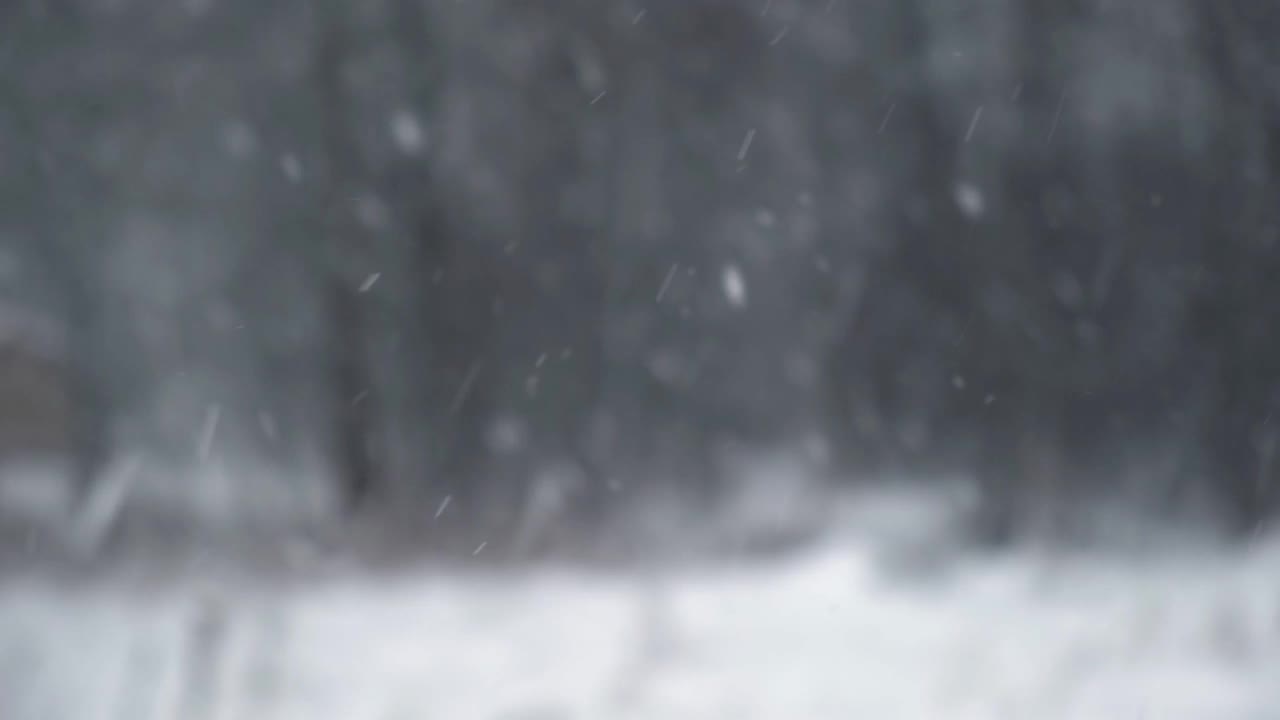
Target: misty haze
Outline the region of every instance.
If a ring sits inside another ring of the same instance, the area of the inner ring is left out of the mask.
[[[1263,0],[12,0],[0,3],[0,720],[814,720],[860,718],[1280,719],[1280,5]]]

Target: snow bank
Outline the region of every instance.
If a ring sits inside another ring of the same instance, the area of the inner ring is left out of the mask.
[[[64,719],[386,720],[475,718],[481,720],[936,718],[1201,718],[1215,720],[1275,718],[1280,705],[1280,541],[1233,553],[1202,551],[1134,560],[1032,554],[957,559],[946,573],[905,578],[886,570],[868,541],[848,536],[801,556],[759,564],[613,575],[561,570],[512,574],[435,572],[380,579],[349,579],[284,591],[215,581],[151,592],[125,587],[59,588],[46,583],[11,584],[0,591],[0,716],[7,720]]]

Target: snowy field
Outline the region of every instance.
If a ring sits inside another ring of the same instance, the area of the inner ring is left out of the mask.
[[[155,589],[118,582],[68,588],[49,581],[12,582],[0,589],[0,718],[7,720],[490,720],[970,718],[1022,718],[1259,720],[1280,717],[1280,542],[1260,542],[1247,550],[1173,549],[1120,559],[1028,551],[1000,556],[957,556],[927,564],[892,563],[864,536],[848,534],[791,558],[639,573],[554,569],[519,572],[441,570],[341,579],[271,590],[213,579]]]

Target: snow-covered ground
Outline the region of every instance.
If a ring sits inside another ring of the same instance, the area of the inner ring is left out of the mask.
[[[1280,542],[1259,543],[1248,550],[1175,549],[1128,556],[1068,556],[1029,551],[999,556],[961,556],[921,566],[885,562],[868,536],[851,534],[790,558],[638,573],[560,569],[514,572],[444,570],[344,579],[274,590],[206,579],[159,590],[100,583],[72,588],[50,582],[14,582],[0,588],[0,718],[7,720],[430,720],[670,719],[1029,718],[1261,720],[1280,717]]]

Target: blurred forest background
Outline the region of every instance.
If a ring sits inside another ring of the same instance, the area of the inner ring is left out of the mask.
[[[6,557],[39,552],[61,526],[94,551],[144,542],[322,535],[340,526],[426,548],[493,555],[642,540],[644,513],[679,513],[695,528],[737,496],[762,458],[792,457],[783,484],[829,487],[887,475],[936,477],[974,490],[973,538],[995,544],[1030,535],[1068,539],[1087,534],[1094,507],[1121,505],[1155,515],[1195,514],[1246,537],[1277,507],[1280,287],[1280,10],[1268,2],[1189,0],[1040,2],[920,0],[485,1],[481,0],[17,0],[0,5],[0,506]]]

